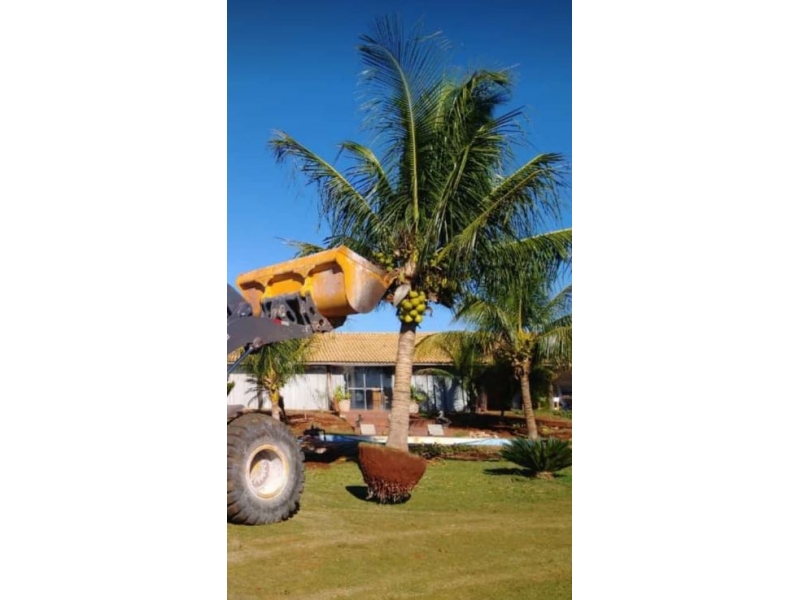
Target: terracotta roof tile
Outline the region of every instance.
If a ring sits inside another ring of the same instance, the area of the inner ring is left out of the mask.
[[[356,333],[332,332],[316,335],[312,339],[312,345],[305,364],[336,364],[395,365],[399,333]],[[423,352],[417,349],[414,360],[416,365],[436,365],[451,364],[451,359],[444,352],[437,348],[431,348]],[[426,337],[433,333],[417,333],[416,338],[417,346]],[[233,363],[240,354],[240,350],[228,356],[228,362]]]
[[[334,332],[314,337],[307,364],[351,364],[392,365],[396,362],[399,333],[342,333]],[[448,364],[452,362],[447,354],[436,348],[432,348],[423,352],[417,349],[414,359],[415,364]],[[417,345],[426,337],[431,333],[417,333],[416,340]]]

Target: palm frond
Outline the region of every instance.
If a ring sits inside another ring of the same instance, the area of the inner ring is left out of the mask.
[[[333,248],[341,246],[345,246],[364,257],[369,258],[374,250],[380,243],[381,238],[375,230],[360,232],[356,237],[346,234],[332,234],[324,238],[324,244],[326,248]]]
[[[367,202],[379,212],[381,206],[391,203],[394,197],[394,191],[388,176],[379,160],[372,150],[361,144],[351,141],[346,141],[340,144],[341,150],[355,160],[355,165],[348,169],[348,178],[359,190],[364,190]]]
[[[572,286],[570,283],[553,296],[545,308],[545,309],[549,314],[558,315],[566,315],[563,318],[571,317],[572,303]]]
[[[425,35],[417,26],[406,36],[399,18],[385,17],[375,20],[372,33],[361,37],[362,43],[358,48],[365,66],[362,76],[367,91],[373,94],[368,105],[367,125],[379,134],[378,138],[394,157],[398,175],[397,193],[410,199],[410,218],[415,228],[419,221],[421,148],[425,146],[424,139],[433,133],[430,123],[432,115],[436,114],[438,91],[442,84],[444,39],[439,34]]]
[[[436,185],[429,186],[426,245],[437,249],[449,242],[454,232],[460,232],[472,222],[476,213],[482,211],[486,196],[491,192],[495,175],[501,171],[504,157],[509,154],[511,141],[516,133],[514,125],[521,111],[515,110],[495,118],[494,114],[499,105],[506,101],[509,95],[510,77],[507,73],[495,71],[477,71],[459,85],[442,92],[448,96],[442,103],[447,107],[442,112],[436,144],[438,155],[433,163],[436,168],[428,169],[436,175],[428,178]]]
[[[415,371],[415,374],[424,375],[428,375],[436,377],[440,377],[450,379],[454,378],[457,375],[453,372],[445,369],[432,367],[427,367]]]
[[[572,333],[571,316],[562,318],[558,323],[551,323],[547,329],[537,337],[536,353],[538,360],[543,360],[554,361],[558,364],[567,364],[571,362],[572,352]]]
[[[493,253],[493,259],[500,263],[523,265],[532,263],[540,272],[545,272],[563,268],[571,263],[572,241],[572,228],[567,228],[530,236],[504,244],[498,244]]]
[[[295,257],[304,257],[324,251],[326,248],[318,245],[302,241],[283,238],[279,238],[284,244],[293,248],[296,250]]]
[[[274,385],[277,389],[286,384],[291,377],[304,372],[305,359],[310,346],[310,339],[292,339],[265,345],[256,353],[249,355],[241,364],[241,370],[249,376],[250,381],[258,386]]]
[[[560,191],[565,184],[564,179],[566,164],[563,156],[556,153],[544,153],[533,158],[513,173],[503,178],[487,198],[488,209],[484,218],[488,218],[488,222],[499,224],[515,217],[525,219],[524,223],[541,224],[544,217],[558,218],[560,214]]]
[[[472,335],[475,342],[480,344],[487,350],[496,345],[500,339],[505,340],[513,344],[517,338],[520,327],[519,319],[517,314],[508,298],[499,301],[495,298],[468,297],[464,303],[457,309],[455,317],[456,321],[473,326],[476,330]]]
[[[442,251],[461,257],[469,256],[475,250],[488,250],[506,237],[515,238],[534,235],[536,226],[542,223],[545,217],[558,217],[560,205],[559,191],[562,184],[561,170],[565,161],[561,155],[550,153],[537,156],[521,167],[514,173],[499,180],[486,197],[482,209]]]
[[[496,244],[491,248],[475,255],[473,269],[482,274],[480,280],[475,282],[481,289],[480,294],[494,297],[515,294],[517,298],[535,295],[541,296],[536,302],[526,302],[531,307],[544,307],[567,292],[563,290],[551,298],[551,288],[561,277],[571,264],[572,229],[566,229]],[[547,312],[552,312],[552,308],[546,308]],[[516,293],[513,288],[519,288]],[[571,287],[569,293],[571,299]]]
[[[360,231],[371,229],[381,229],[383,225],[362,191],[356,188],[353,183],[322,158],[283,132],[278,131],[269,143],[279,164],[290,158],[294,159],[299,170],[307,177],[309,184],[316,184],[320,194],[320,212],[330,223],[333,230],[342,231],[354,236]]]

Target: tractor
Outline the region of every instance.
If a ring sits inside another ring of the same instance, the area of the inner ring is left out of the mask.
[[[250,355],[273,343],[329,332],[342,325],[349,315],[371,312],[382,299],[392,281],[391,275],[345,246],[340,247],[244,273],[236,279],[237,290],[227,285],[227,357],[236,356],[228,368],[228,376]],[[247,408],[240,405],[227,405],[227,514],[229,523],[252,525],[268,524],[288,519],[297,512],[304,484],[304,459],[299,441],[287,426],[264,410]]]

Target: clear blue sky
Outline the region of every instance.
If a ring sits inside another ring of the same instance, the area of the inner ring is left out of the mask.
[[[518,156],[522,161],[539,152],[561,152],[571,159],[572,143],[571,2],[563,0],[463,0],[455,4],[415,0],[357,0],[288,2],[228,0],[228,172],[227,279],[232,284],[239,273],[292,258],[294,250],[280,241],[280,237],[320,243],[323,235],[318,228],[315,190],[291,172],[289,165],[278,166],[265,145],[275,129],[283,130],[327,159],[334,160],[337,143],[349,139],[367,141],[361,132],[362,116],[358,111],[357,84],[361,67],[356,49],[360,35],[368,31],[374,17],[397,12],[408,26],[421,20],[426,31],[440,30],[455,49],[453,64],[462,67],[513,68],[517,81],[510,107],[524,106],[529,119],[527,130],[529,147],[519,147]],[[391,310],[380,310],[368,315],[354,315],[342,326],[343,331],[397,331],[398,323]],[[435,306],[435,315],[424,322],[420,331],[438,331],[448,328],[451,319],[446,309]],[[571,211],[568,207],[563,225],[571,226]]]

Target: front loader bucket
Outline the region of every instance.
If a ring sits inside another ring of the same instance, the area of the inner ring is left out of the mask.
[[[260,314],[262,300],[299,292],[303,296],[310,295],[320,314],[328,318],[345,317],[352,314],[369,312],[377,306],[391,282],[387,273],[346,247],[341,247],[244,273],[237,278],[237,284],[246,300],[250,303],[256,316]]]

